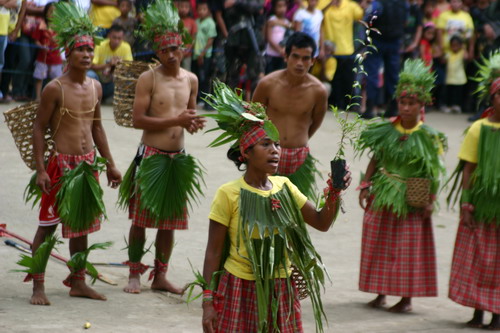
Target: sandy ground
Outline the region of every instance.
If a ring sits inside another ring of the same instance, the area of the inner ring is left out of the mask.
[[[68,290],[61,282],[69,272],[64,265],[56,261],[49,261],[46,277],[46,291],[52,306],[31,306],[28,301],[31,295],[31,284],[22,282],[24,274],[12,272],[20,255],[18,251],[1,243],[0,248],[0,332],[82,332],[85,321],[91,323],[91,332],[201,332],[201,310],[199,300],[187,306],[184,298],[150,290],[145,276],[143,280],[143,292],[139,295],[126,294],[121,290],[127,281],[128,269],[118,267],[100,267],[100,272],[117,282],[117,287],[97,281],[94,288],[108,297],[106,302],[68,297]],[[333,281],[326,285],[323,301],[328,321],[327,332],[471,332],[479,331],[464,328],[463,323],[471,318],[472,310],[453,303],[447,297],[447,292],[451,258],[457,226],[457,211],[446,211],[443,194],[440,199],[442,209],[434,215],[434,226],[437,249],[439,284],[439,297],[414,299],[414,311],[410,314],[399,315],[367,308],[365,304],[375,296],[357,290],[358,281],[362,215],[354,185],[344,195],[346,213],[340,216],[331,230],[325,233],[310,230],[313,241],[323,258]],[[239,176],[239,172],[225,156],[226,148],[209,149],[205,146],[216,136],[212,133],[186,136],[186,150],[197,157],[207,169],[205,195],[191,213],[190,230],[176,233],[176,243],[169,271],[170,279],[181,286],[194,278],[188,260],[201,271],[207,238],[208,216],[211,200],[218,186]],[[21,160],[6,124],[0,122],[0,139],[2,143],[0,150],[0,223],[6,223],[9,230],[32,240],[36,229],[38,212],[23,203],[22,195],[31,173]],[[130,226],[126,213],[116,209],[117,191],[107,187],[104,189],[109,221],[104,222],[101,231],[89,236],[89,242],[114,241],[113,247],[106,251],[94,251],[90,259],[95,262],[123,262],[126,258],[124,238]],[[134,155],[140,139],[140,131],[119,127],[112,120],[111,107],[103,107],[103,121],[113,155],[120,170],[124,173]],[[462,133],[467,125],[466,116],[432,113],[427,116],[430,125],[448,134],[450,146],[446,159],[448,172],[453,171]],[[321,162],[320,169],[324,176],[328,173],[330,160],[335,152],[338,139],[338,128],[331,114],[327,114],[322,127],[310,142],[312,153]],[[302,303],[305,332],[314,332],[314,324],[309,300]],[[367,159],[354,160],[350,152],[349,159],[354,180],[353,184],[358,183],[360,171],[366,169]],[[68,257],[67,241],[58,247],[61,254]],[[144,262],[151,265],[154,257],[147,253]],[[155,231],[148,231],[148,243],[154,239]],[[389,304],[395,303],[399,299],[389,296]],[[2,112],[14,106],[0,106]],[[212,128],[215,123],[209,122],[208,128]],[[102,184],[106,181],[102,174]]]

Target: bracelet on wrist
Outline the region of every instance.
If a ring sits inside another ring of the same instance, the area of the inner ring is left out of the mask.
[[[361,181],[360,185],[355,189],[357,190],[361,190],[368,189],[372,186],[372,182],[370,181],[363,181],[365,180]]]
[[[475,209],[474,205],[465,202],[461,204],[461,208],[464,210],[469,211],[467,212],[473,213]]]

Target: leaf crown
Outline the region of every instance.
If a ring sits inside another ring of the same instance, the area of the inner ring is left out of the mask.
[[[475,76],[470,78],[478,83],[478,87],[473,93],[478,95],[478,103],[488,100],[490,93],[490,88],[492,84],[496,79],[500,77],[500,49],[491,52],[489,58],[482,55],[480,59],[476,63],[478,70]]]
[[[435,78],[435,74],[431,72],[430,67],[426,66],[424,62],[420,59],[409,59],[405,61],[403,69],[400,73],[399,80],[396,88],[395,97],[397,98],[407,96],[412,96],[425,103],[428,104],[432,102],[432,94],[431,92],[434,86]]]

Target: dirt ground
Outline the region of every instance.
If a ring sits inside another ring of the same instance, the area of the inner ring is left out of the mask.
[[[125,294],[122,289],[127,280],[128,269],[119,267],[99,267],[100,272],[117,282],[117,287],[96,281],[95,289],[109,297],[106,302],[68,297],[68,288],[61,283],[69,271],[61,262],[50,260],[46,275],[46,291],[52,306],[31,306],[28,301],[31,295],[31,284],[22,282],[24,274],[10,271],[18,268],[19,251],[2,243],[0,249],[0,332],[81,332],[86,321],[91,323],[91,332],[201,332],[201,309],[199,300],[187,306],[184,298],[150,290],[145,274],[143,281],[143,292],[138,295]],[[355,159],[350,152],[348,157],[353,175],[353,184],[344,197],[345,214],[341,214],[330,231],[323,233],[310,229],[313,241],[322,256],[333,281],[326,285],[323,301],[328,321],[326,332],[479,332],[464,327],[463,323],[471,318],[472,310],[456,304],[447,298],[448,281],[452,254],[459,213],[445,209],[444,195],[440,195],[441,209],[433,216],[438,265],[439,297],[414,299],[414,311],[410,314],[399,315],[380,310],[372,310],[364,305],[375,296],[358,291],[358,283],[362,214],[354,188],[359,181],[360,171],[366,168],[367,158]],[[218,186],[239,177],[240,173],[225,156],[227,147],[207,149],[207,144],[215,137],[214,133],[186,136],[186,150],[200,160],[206,169],[204,196],[191,212],[189,231],[176,232],[176,243],[169,270],[169,278],[180,286],[194,279],[188,260],[201,271],[207,238],[208,216],[211,200]],[[0,223],[7,223],[7,229],[32,240],[37,226],[38,211],[23,203],[23,191],[32,173],[22,162],[6,124],[2,121],[0,125]],[[124,237],[128,234],[130,224],[126,213],[116,209],[117,191],[106,186],[104,190],[109,220],[103,223],[101,231],[89,236],[89,243],[113,241],[114,245],[107,251],[94,251],[89,259],[94,262],[123,262],[126,258]],[[134,156],[141,136],[141,131],[117,126],[113,120],[111,107],[103,107],[103,121],[114,158],[123,174]],[[427,118],[430,125],[448,134],[450,148],[445,157],[448,173],[453,170],[463,131],[468,124],[464,115],[430,113]],[[330,160],[335,152],[338,139],[338,128],[331,114],[327,114],[322,126],[310,142],[312,154],[321,162],[320,169],[323,175],[327,174]],[[309,300],[302,302],[305,332],[314,332],[314,324]],[[59,253],[68,258],[68,242],[59,246]],[[148,233],[148,243],[154,241],[155,233],[151,229]],[[153,256],[148,252],[143,262],[152,264]],[[0,106],[2,112],[14,106],[12,105]],[[389,304],[395,303],[398,298],[388,297]],[[208,129],[214,127],[214,123],[209,121]],[[101,175],[101,182],[105,183],[105,175]]]

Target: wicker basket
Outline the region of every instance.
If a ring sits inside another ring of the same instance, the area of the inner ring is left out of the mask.
[[[33,150],[33,125],[39,104],[36,102],[30,102],[30,103],[19,106],[4,113],[5,120],[10,131],[14,139],[16,145],[24,162],[30,169],[35,170],[36,166]],[[46,143],[50,139],[51,135],[48,127],[44,137]],[[48,148],[46,144],[45,151],[45,157],[48,158]]]
[[[423,208],[427,206],[430,202],[430,180],[426,178],[408,178],[406,181],[407,186],[406,195],[406,200],[408,205],[417,208]]]
[[[135,94],[135,90],[137,79],[141,74],[149,69],[153,68],[158,64],[139,61],[123,61],[118,64],[114,72],[114,87],[113,110],[115,120],[118,125],[125,127],[133,127],[132,118],[132,113]]]
[[[301,274],[296,267],[296,266],[292,265],[291,268],[291,277],[293,280],[295,284],[296,289],[299,300],[302,300],[308,297],[309,293],[306,282]]]

